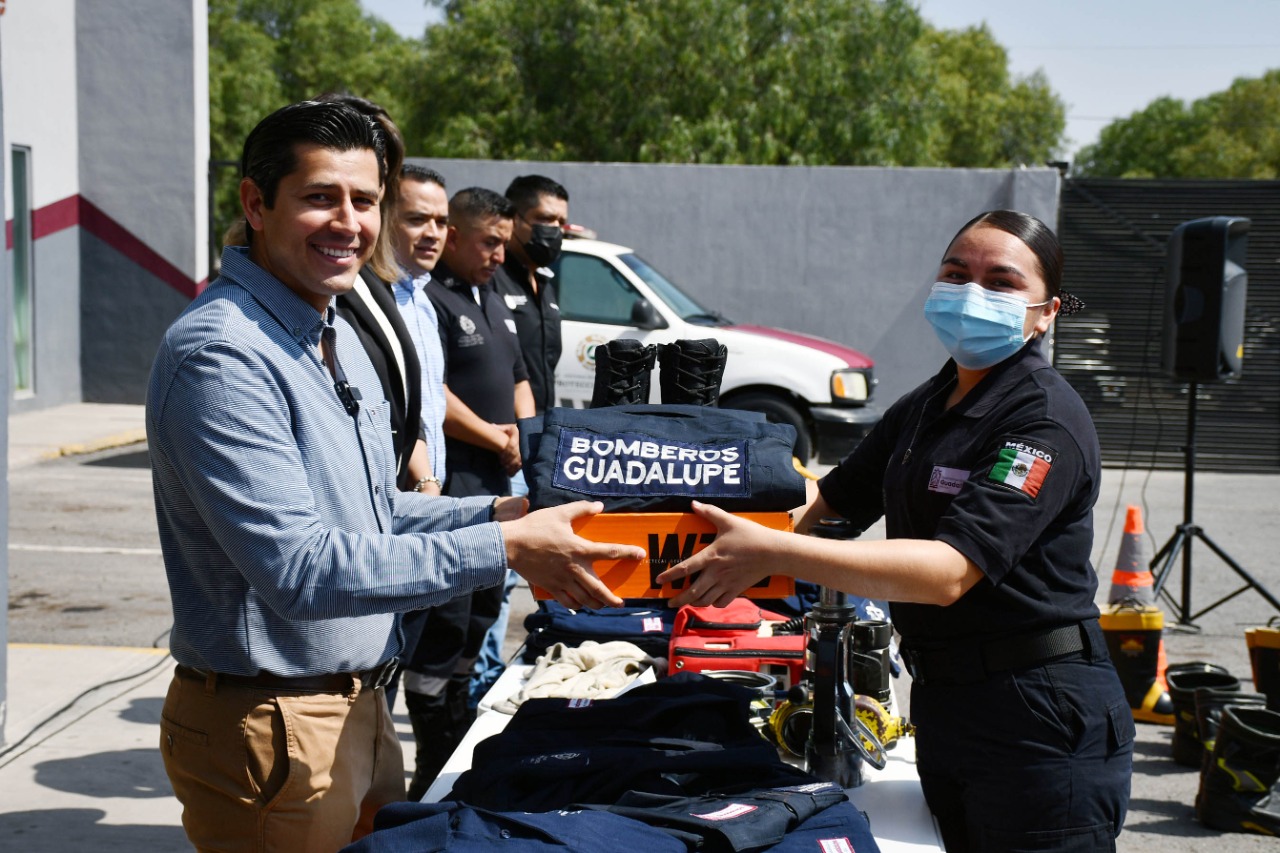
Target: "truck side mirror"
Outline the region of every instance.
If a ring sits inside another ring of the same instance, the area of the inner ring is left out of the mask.
[[[651,330],[667,328],[668,324],[647,299],[640,297],[633,303],[631,311],[631,325],[643,330]]]

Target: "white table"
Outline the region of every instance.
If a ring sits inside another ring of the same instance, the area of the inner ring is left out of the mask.
[[[943,849],[935,821],[925,804],[915,766],[914,739],[904,738],[889,752],[886,767],[879,771],[868,766],[863,770],[867,781],[859,787],[845,790],[849,799],[869,817],[871,830],[883,853],[916,853]],[[449,793],[457,777],[470,767],[473,750],[479,742],[503,730],[512,717],[490,709],[495,701],[510,696],[518,690],[532,667],[517,665],[509,667],[482,700],[478,717],[422,799],[426,802],[440,801]]]

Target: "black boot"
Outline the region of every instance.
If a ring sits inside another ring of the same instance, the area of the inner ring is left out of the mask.
[[[405,690],[405,700],[416,746],[414,772],[406,794],[409,801],[420,801],[462,739],[462,733],[458,732],[452,715],[443,698]]]
[[[637,340],[620,338],[598,346],[594,350],[595,374],[591,409],[617,405],[643,404],[649,402],[651,372],[655,362],[656,346],[646,345]]]
[[[1223,831],[1280,836],[1280,785],[1276,782],[1280,773],[1280,713],[1261,708],[1228,705],[1223,712],[1212,758],[1201,778],[1200,788],[1196,800],[1196,816],[1204,826]]]
[[[662,403],[714,406],[718,403],[721,382],[727,357],[727,348],[714,339],[680,340],[659,347],[660,381]]]
[[[1222,713],[1227,705],[1266,708],[1267,699],[1262,693],[1225,692],[1211,689],[1196,689],[1194,697],[1198,736],[1203,749],[1201,769],[1202,775],[1212,759],[1212,754],[1220,724]]]
[[[1280,628],[1270,626],[1250,629],[1246,631],[1246,640],[1251,662],[1254,689],[1267,697],[1267,707],[1271,710],[1280,712]]]
[[[1229,673],[1213,671],[1188,671],[1184,669],[1170,667],[1167,678],[1175,715],[1175,726],[1172,742],[1172,752],[1175,762],[1185,766],[1197,768],[1201,766],[1203,747],[1200,741],[1195,711],[1197,690],[1212,690],[1227,693],[1240,693],[1240,681]]]
[[[1120,678],[1129,705],[1135,720],[1166,725],[1174,725],[1173,703],[1159,678],[1159,656],[1163,625],[1163,613],[1157,608],[1121,604],[1112,605],[1101,613],[1100,622],[1112,661]]]

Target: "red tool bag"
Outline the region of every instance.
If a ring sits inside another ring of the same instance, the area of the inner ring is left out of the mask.
[[[783,690],[800,681],[804,666],[806,638],[803,634],[774,634],[773,629],[788,621],[786,617],[764,609],[746,598],[738,598],[725,608],[683,606],[677,613],[672,633],[669,654],[669,673],[715,670],[738,670],[765,673],[778,679],[778,688]]]

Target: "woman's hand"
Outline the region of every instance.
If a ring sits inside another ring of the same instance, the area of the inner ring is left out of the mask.
[[[747,589],[770,575],[786,574],[787,539],[794,535],[767,528],[748,520],[737,517],[716,507],[694,501],[692,505],[693,512],[717,526],[715,541],[698,553],[658,575],[656,581],[663,584],[692,577],[689,587],[669,601],[672,608],[683,604],[725,606]]]

